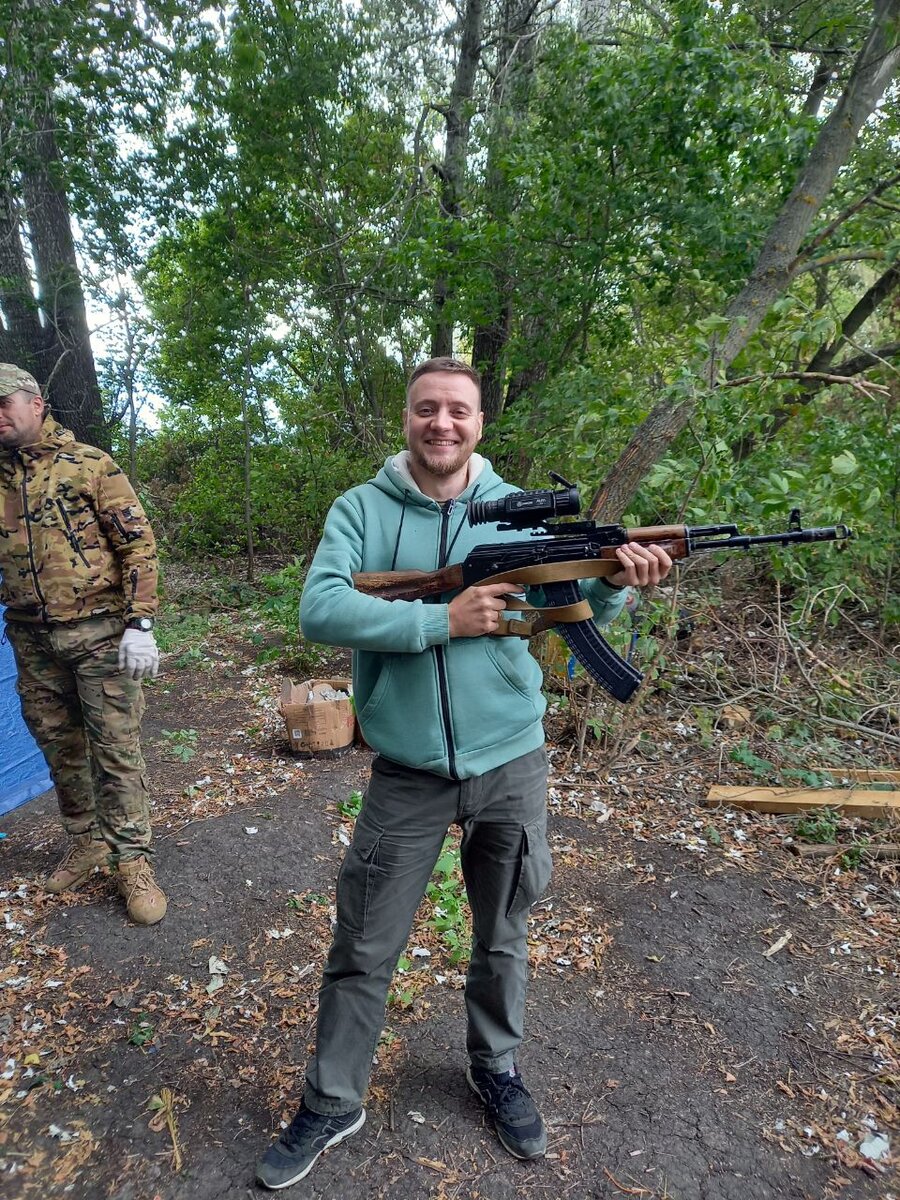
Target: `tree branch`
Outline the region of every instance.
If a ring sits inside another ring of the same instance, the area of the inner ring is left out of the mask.
[[[894,341],[874,349],[861,350],[856,356],[834,366],[833,372],[838,375],[856,375],[872,366],[883,365],[892,359],[900,357],[900,341]]]
[[[831,221],[794,260],[789,269],[791,273],[796,273],[798,267],[803,262],[834,233],[837,228],[866,205],[873,202],[885,191],[900,181],[900,170],[879,183],[868,193]]]
[[[802,274],[845,263],[861,261],[883,261],[886,256],[884,251],[878,250],[870,250],[866,251],[852,251],[836,253],[810,262],[798,268],[794,274],[794,278]]]
[[[781,404],[774,409],[771,423],[761,435],[746,433],[731,445],[734,461],[743,461],[759,444],[768,445],[800,406],[808,404],[817,393],[830,382],[839,382],[841,378],[852,376],[884,359],[883,353],[879,358],[872,352],[863,352],[833,369],[833,375],[823,374],[829,369],[841,348],[849,342],[882,302],[900,286],[900,263],[891,266],[860,298],[842,322],[839,334],[832,342],[823,344],[808,362],[804,372],[781,376],[785,378],[804,378],[813,384],[791,400],[789,405]]]
[[[842,372],[832,373],[795,370],[791,371],[755,374],[732,379],[720,385],[720,387],[729,388],[746,385],[752,383],[774,380],[816,381],[820,387],[829,384],[840,384],[852,386],[865,393],[876,392],[887,395],[891,392],[887,386],[875,384],[868,381],[864,383],[855,377],[860,372]],[[802,403],[805,401],[798,400],[793,403]]]

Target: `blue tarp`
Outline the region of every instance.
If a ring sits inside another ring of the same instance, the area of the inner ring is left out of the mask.
[[[0,606],[0,727],[0,813],[7,812],[53,787],[44,757],[28,730],[22,717],[19,698],[15,686],[17,672],[12,647],[3,635],[2,606]]]

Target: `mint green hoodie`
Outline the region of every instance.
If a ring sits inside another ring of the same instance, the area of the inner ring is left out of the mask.
[[[331,508],[304,587],[300,609],[301,628],[307,640],[352,648],[354,697],[361,728],[369,746],[391,760],[449,778],[470,778],[491,770],[543,745],[542,717],[547,706],[541,693],[542,673],[523,638],[487,636],[449,639],[449,595],[432,600],[388,601],[358,593],[352,586],[353,573],[413,569],[429,571],[462,561],[474,546],[487,542],[522,541],[522,532],[499,532],[495,526],[470,527],[467,520],[466,501],[492,499],[520,490],[505,483],[479,454],[471,456],[468,486],[458,499],[440,503],[422,494],[409,472],[406,451],[387,460],[375,478],[344,493]],[[622,610],[626,594],[598,580],[581,584],[599,623],[606,623]]]

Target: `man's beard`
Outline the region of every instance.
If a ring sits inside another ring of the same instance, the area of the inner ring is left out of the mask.
[[[451,476],[460,470],[465,466],[471,456],[472,450],[469,446],[459,447],[459,452],[451,458],[446,458],[437,456],[433,457],[423,452],[418,452],[413,455],[414,461],[433,475],[441,477]]]

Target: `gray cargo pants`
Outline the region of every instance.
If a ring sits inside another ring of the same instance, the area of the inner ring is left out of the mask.
[[[462,830],[461,861],[473,922],[473,943],[465,990],[468,1023],[467,1050],[473,1064],[497,1073],[510,1068],[522,1039],[527,971],[527,921],[530,909],[550,880],[551,860],[546,835],[547,758],[543,747],[481,776],[457,782],[376,757],[363,806],[337,880],[337,925],[320,988],[316,1051],[308,1066],[305,1103],[322,1114],[348,1113],[362,1105],[382,1024],[390,981],[450,825],[456,822]]]

